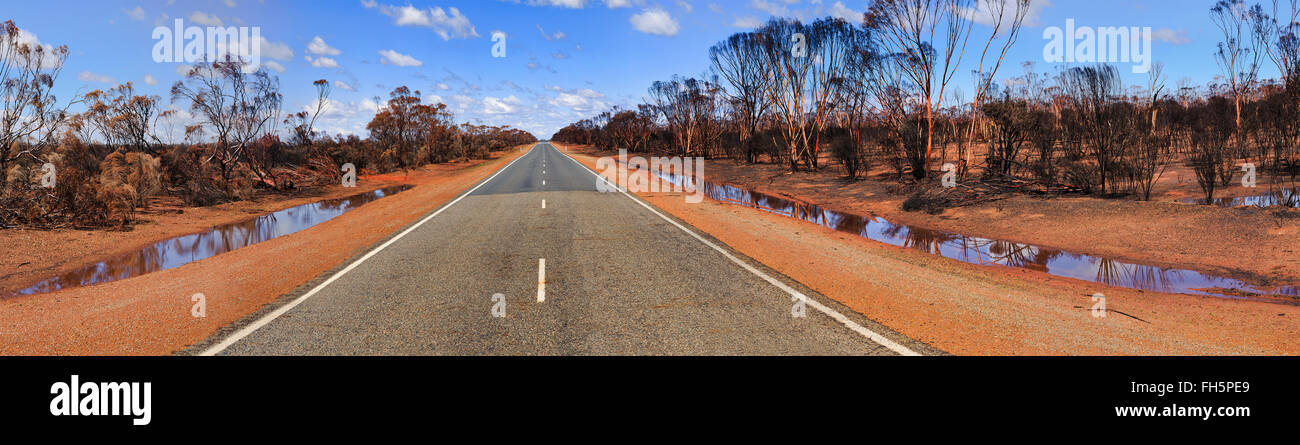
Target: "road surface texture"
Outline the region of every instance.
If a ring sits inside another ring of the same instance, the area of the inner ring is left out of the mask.
[[[696,229],[665,216],[625,193],[597,191],[597,176],[547,143],[542,143],[466,193],[379,246],[284,306],[237,323],[202,349],[201,354],[248,355],[889,355],[939,352],[881,326],[730,249]],[[799,295],[807,295],[803,317],[796,317]]]

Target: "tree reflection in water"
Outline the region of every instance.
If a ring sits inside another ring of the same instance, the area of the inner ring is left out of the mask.
[[[215,227],[208,232],[186,235],[159,242],[132,253],[124,255],[51,278],[10,294],[5,298],[49,292],[65,288],[83,286],[120,280],[172,268],[297,232],[329,220],[366,203],[407,190],[410,185],[400,185],[342,198],[329,199],[285,209],[248,220]]]
[[[758,209],[826,227],[895,246],[903,247],[979,265],[996,265],[1034,270],[1064,277],[1134,289],[1240,298],[1239,293],[1300,297],[1300,286],[1266,287],[1252,285],[1239,280],[1209,275],[1190,270],[1174,269],[1124,262],[1116,259],[1082,254],[1009,241],[988,239],[894,223],[882,218],[873,218],[827,210],[816,205],[726,185],[697,180],[708,198]],[[1275,195],[1274,202],[1296,202],[1300,195],[1294,190]],[[658,176],[670,183],[681,184],[680,176],[659,171]],[[1265,202],[1266,198],[1259,198],[1258,202]],[[1221,292],[1226,289],[1237,292]]]
[[[1216,198],[1210,204],[1230,208],[1244,206],[1267,207],[1277,206],[1284,207],[1300,208],[1300,188],[1292,188],[1290,189],[1280,189],[1267,193],[1252,196],[1229,198]],[[1188,198],[1181,201],[1185,203],[1198,204],[1205,204],[1204,198]]]

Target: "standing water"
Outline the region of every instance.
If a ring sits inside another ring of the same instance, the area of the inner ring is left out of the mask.
[[[173,268],[245,247],[298,232],[329,220],[366,203],[410,189],[411,185],[399,185],[341,198],[328,199],[285,209],[243,221],[217,226],[206,232],[180,236],[156,243],[145,248],[44,280],[26,288],[7,294],[6,298],[50,292],[62,289],[110,282]]]
[[[1175,269],[1125,262],[1115,259],[1001,240],[982,238],[894,223],[882,218],[862,216],[828,210],[815,205],[765,194],[724,184],[713,184],[699,179],[695,181],[707,197],[715,200],[744,206],[800,220],[891,245],[913,249],[973,264],[1003,266],[1034,270],[1054,275],[1134,289],[1172,293],[1179,293],[1300,304],[1300,300],[1259,299],[1260,295],[1295,298],[1300,296],[1300,286],[1262,287],[1231,278],[1214,276],[1191,270]],[[659,177],[674,184],[683,185],[681,176],[657,171]]]
[[[1244,206],[1265,207],[1279,206],[1284,207],[1300,207],[1300,187],[1290,189],[1280,189],[1268,193],[1243,197],[1227,198],[1217,198],[1212,201],[1212,205],[1231,208]],[[1180,201],[1186,203],[1203,204],[1207,201],[1202,198],[1187,198]]]

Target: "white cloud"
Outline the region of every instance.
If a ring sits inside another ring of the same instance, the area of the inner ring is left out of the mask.
[[[136,6],[135,8],[128,10],[124,9],[123,12],[129,17],[134,20],[139,21],[144,20],[145,16],[145,12],[141,6]]]
[[[237,6],[237,3],[233,0],[223,0],[223,3],[228,7],[233,8]]]
[[[549,34],[539,25],[537,25],[537,28],[541,34],[544,39],[548,40],[562,40],[566,38],[567,34],[561,31],[558,31],[553,34]]]
[[[766,0],[752,0],[750,5],[753,9],[764,12],[774,16],[790,16],[788,8],[784,4],[780,4]],[[787,1],[782,2],[788,4],[793,2]]]
[[[373,9],[377,8],[380,13],[393,17],[395,26],[416,26],[429,28],[445,40],[450,40],[454,38],[474,38],[479,37],[472,23],[455,7],[442,8],[437,6],[426,9],[421,9],[410,5],[400,6],[381,5],[376,2],[367,3],[363,1],[363,6]]]
[[[321,56],[314,59],[310,56],[304,56],[304,59],[312,66],[318,68],[338,68],[339,64],[333,58]]]
[[[215,15],[200,11],[194,11],[188,16],[189,21],[195,22],[197,24],[207,26],[222,26],[223,24],[222,20]]]
[[[356,91],[355,87],[347,83],[340,80],[335,80],[332,85],[336,88],[347,91]]]
[[[294,51],[286,44],[282,42],[270,42],[264,37],[259,36],[260,42],[260,49],[262,57],[268,57],[274,59],[285,61],[292,60],[294,56]]]
[[[382,50],[377,53],[381,55],[381,63],[391,65],[402,67],[416,67],[423,66],[423,62],[420,61],[411,56],[399,53],[392,50]]]
[[[151,74],[146,74],[143,79],[146,84],[152,86],[156,85],[158,84],[158,80]]]
[[[738,17],[732,24],[732,26],[740,28],[756,28],[762,25],[762,21],[758,18],[753,16],[749,16],[745,17]]]
[[[1026,14],[1023,24],[1031,27],[1041,25],[1041,11],[1045,8],[1053,6],[1050,0],[1036,0],[1030,3],[1028,12]],[[996,18],[993,12],[987,8],[986,2],[978,2],[975,9],[972,18],[975,23],[986,26],[991,26]],[[1008,2],[1002,18],[1005,27],[1014,17],[1016,13],[1016,2]]]
[[[262,62],[262,65],[275,71],[278,73],[283,74],[287,69],[281,64],[273,60],[267,60]]]
[[[863,12],[854,10],[844,5],[843,2],[837,1],[830,8],[829,14],[834,17],[840,18],[850,23],[861,23],[863,20]]]
[[[36,34],[26,31],[28,30],[19,29],[16,41],[20,44],[25,45],[33,49],[38,47],[43,49],[43,56],[39,63],[42,68],[51,68],[59,62],[59,58],[55,56],[56,50],[54,46],[40,42]],[[0,47],[4,47],[4,42],[9,41],[7,36],[0,32]]]
[[[77,75],[78,80],[85,82],[102,83],[113,83],[116,81],[111,77],[107,76],[90,72],[91,71],[82,71]]]
[[[501,99],[489,96],[483,98],[483,112],[489,114],[501,114],[512,113],[516,111],[516,106],[521,102],[514,95]]]
[[[575,9],[580,9],[585,6],[586,0],[529,0],[525,3],[531,6],[556,6]],[[514,0],[514,3],[519,3],[519,0]]]
[[[573,111],[585,113],[599,109],[607,108],[609,106],[602,100],[605,96],[604,94],[591,89],[586,89],[566,90],[558,86],[551,86],[546,89],[557,93],[555,97],[548,102],[552,105],[569,108]]]
[[[639,31],[647,34],[668,36],[671,37],[676,35],[679,29],[678,23],[666,12],[660,9],[651,10],[647,9],[641,13],[632,16],[629,20],[633,27]]]
[[[604,2],[608,8],[613,9],[631,7],[632,5],[631,0],[604,0]]]
[[[1155,40],[1175,45],[1182,45],[1191,43],[1191,41],[1186,30],[1176,30],[1168,28],[1161,28],[1155,30],[1152,35]]]
[[[312,54],[318,55],[335,56],[341,54],[341,51],[336,48],[330,46],[319,36],[315,36],[312,41],[309,42],[307,46],[307,51]]]

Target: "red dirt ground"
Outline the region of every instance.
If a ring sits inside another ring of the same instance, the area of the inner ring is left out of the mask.
[[[994,266],[978,266],[868,240],[766,212],[707,200],[699,204],[687,204],[680,193],[639,194],[641,197],[755,259],[897,331],[951,353],[967,355],[1215,355],[1223,354],[1284,355],[1299,354],[1300,307],[1281,304],[1140,291],[1057,277],[1040,272]],[[1014,232],[1044,238],[1054,235],[1082,237],[1066,241],[1066,245],[1123,251],[1134,247],[1131,243],[1105,244],[1113,240],[1103,231],[1062,227],[1068,224],[1033,224]],[[1178,204],[1162,222],[1140,224],[1146,230],[1161,231],[1168,225],[1182,225],[1176,219],[1215,210]],[[1120,230],[1127,225],[1112,211],[1081,219]],[[805,180],[795,195],[822,197],[822,191],[836,186]],[[1108,317],[1093,318],[1091,295],[1100,292],[1107,296]],[[791,179],[771,178],[760,192],[787,191]],[[709,162],[705,177],[711,181],[726,182],[725,168]],[[596,159],[578,147],[563,147],[593,169]],[[839,209],[854,208],[843,202],[854,187],[869,188],[872,184],[854,184],[830,198],[842,200]],[[1091,198],[1046,201],[1044,205],[1074,204]],[[1001,237],[998,229],[1011,223],[1000,223],[984,231],[986,236]],[[1155,242],[1177,243],[1181,231]],[[1096,200],[1085,205],[1100,207],[1115,201]],[[999,222],[996,212],[979,220]],[[1235,265],[1245,261],[1229,258],[1221,264]],[[1187,252],[1185,260],[1196,260],[1196,252]],[[964,216],[953,218],[962,222],[975,218]],[[883,207],[879,198],[870,204]]]
[[[17,247],[0,255],[0,269],[22,266],[23,270],[0,279],[0,286],[10,289],[161,240],[328,197],[345,196],[397,183],[415,184],[413,189],[369,203],[307,230],[175,268],[120,281],[0,301],[0,355],[166,355],[197,342],[334,267],[444,203],[526,151],[517,147],[491,160],[429,166],[409,173],[360,178],[357,188],[334,188],[317,196],[244,202],[206,208],[189,208],[180,213],[156,210],[147,215],[147,221],[129,232],[81,231],[0,231],[0,244]],[[206,318],[191,317],[192,295],[202,292],[206,298]]]

